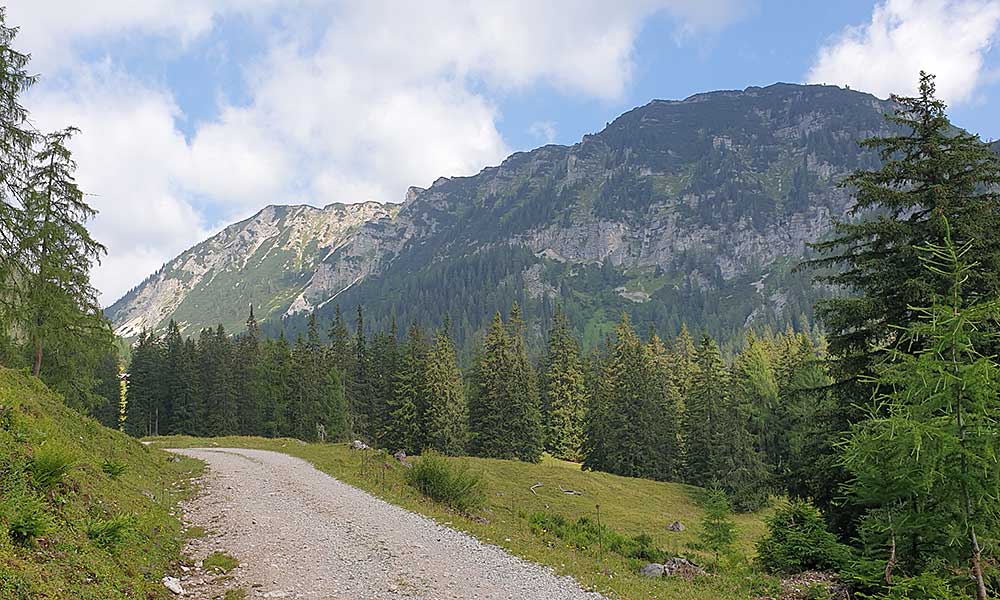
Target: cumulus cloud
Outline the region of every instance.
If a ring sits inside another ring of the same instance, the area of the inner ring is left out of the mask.
[[[73,143],[80,183],[101,213],[93,224],[94,235],[109,247],[109,257],[93,276],[107,304],[165,261],[230,220],[246,216],[268,203],[399,201],[409,185],[427,185],[439,176],[468,175],[502,159],[510,151],[497,127],[504,96],[538,87],[605,100],[619,98],[631,81],[634,43],[644,22],[656,13],[670,14],[684,37],[722,29],[741,14],[741,0],[629,0],[611,4],[600,0],[474,2],[435,0],[417,3],[376,0],[331,3],[307,0],[279,4],[271,0],[110,0],[84,5],[68,0],[12,0],[7,22],[22,26],[17,46],[33,53],[33,68],[47,75],[30,94],[28,105],[40,130],[75,124],[84,131]],[[222,89],[213,117],[184,134],[178,124],[188,121],[171,90],[127,70],[116,49],[153,46],[166,60],[185,54],[192,41],[208,36],[223,52],[227,39],[213,37],[218,20],[235,14],[252,21],[260,51],[250,63],[225,65],[240,69],[247,96],[239,103],[228,102]],[[552,124],[541,124],[537,132],[547,141],[555,135]]]
[[[885,97],[892,93],[912,93],[915,89],[919,71],[924,70],[936,74],[938,94],[947,102],[959,103],[971,100],[975,91],[990,75],[984,71],[984,57],[1000,34],[1000,0],[889,0],[875,6],[870,23],[845,29],[823,46],[806,77],[809,82],[845,84]]]

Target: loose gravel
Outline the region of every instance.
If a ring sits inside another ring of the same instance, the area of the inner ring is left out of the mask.
[[[189,550],[197,560],[220,548],[238,559],[241,564],[220,583],[196,569],[187,576],[187,597],[212,597],[221,588],[244,588],[250,598],[276,598],[357,600],[362,599],[466,599],[599,600],[605,597],[582,589],[572,578],[555,575],[550,569],[518,558],[501,549],[396,506],[320,472],[305,461],[280,453],[260,450],[212,448],[175,450],[181,454],[205,461],[209,467],[202,481],[204,492],[184,505],[185,521],[210,531],[209,537],[191,540]]]

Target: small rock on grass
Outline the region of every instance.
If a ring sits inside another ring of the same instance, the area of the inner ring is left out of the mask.
[[[164,586],[173,593],[177,595],[184,595],[184,590],[180,581],[176,578],[170,576],[166,576],[161,579]]]

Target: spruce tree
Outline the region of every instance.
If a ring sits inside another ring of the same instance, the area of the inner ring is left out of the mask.
[[[21,96],[37,79],[27,71],[30,56],[12,48],[18,29],[6,25],[5,9],[0,6],[0,341],[11,343],[23,315],[21,311],[23,294],[29,282],[26,269],[28,263],[22,253],[25,249],[22,241],[26,228],[26,221],[20,201],[28,171],[34,135],[28,123],[28,112],[21,103]]]
[[[147,330],[142,330],[132,353],[132,357],[128,372],[128,383],[126,429],[129,434],[139,437],[159,434],[159,415],[167,392],[163,383],[164,362],[162,345],[159,338]]]
[[[235,435],[239,433],[239,423],[237,411],[235,378],[233,371],[233,356],[232,343],[221,323],[215,330],[205,329],[199,339],[202,345],[199,349],[201,368],[201,378],[206,407],[206,434],[212,436]]]
[[[523,339],[523,325],[516,303],[512,308],[509,321],[506,326],[497,312],[485,338],[475,375],[478,388],[470,405],[471,448],[474,454],[485,457],[515,459],[533,462],[539,460],[542,450],[541,414],[533,371],[528,362]]]
[[[968,259],[982,266],[963,287],[963,299],[996,297],[1000,291],[1000,171],[1000,158],[977,136],[955,128],[948,119],[945,104],[936,98],[933,76],[922,72],[916,97],[891,96],[897,109],[887,119],[894,133],[862,141],[862,147],[877,151],[881,160],[877,169],[855,171],[843,184],[853,190],[855,205],[850,220],[836,224],[833,237],[814,245],[822,257],[807,264],[827,270],[821,280],[849,292],[816,305],[827,332],[837,408],[827,419],[830,430],[820,435],[831,442],[819,448],[813,459],[820,474],[810,486],[819,506],[827,510],[838,529],[849,535],[861,508],[837,502],[842,484],[850,477],[839,464],[836,443],[852,425],[868,417],[858,408],[871,398],[871,367],[920,316],[916,307],[928,306],[936,296],[948,294],[948,278],[921,268],[917,249],[929,243],[941,243],[944,237],[942,217],[946,218],[956,239],[972,241]],[[993,346],[983,350],[995,354],[1000,346]]]
[[[656,462],[655,467],[650,476],[656,479],[674,481],[683,479],[683,446],[681,436],[680,414],[681,400],[673,370],[674,363],[670,354],[658,336],[654,332],[646,346],[651,372],[651,382],[653,398],[656,408],[650,426],[654,428],[655,444],[653,450]]]
[[[400,351],[398,346],[396,325],[393,318],[389,331],[379,331],[373,336],[370,354],[372,368],[370,372],[372,388],[372,402],[370,412],[370,426],[373,432],[375,444],[383,448],[399,442],[386,435],[390,433],[392,416],[397,398],[396,388],[401,360]],[[423,410],[418,407],[416,412]]]
[[[660,411],[659,394],[655,388],[650,356],[632,326],[627,313],[623,313],[616,331],[616,340],[609,356],[598,393],[602,396],[598,413],[593,416],[603,420],[602,428],[605,438],[602,442],[600,462],[596,456],[588,455],[584,462],[585,467],[627,476],[652,477],[657,470],[657,421]]]
[[[293,373],[291,350],[283,334],[276,340],[269,340],[264,343],[262,357],[261,404],[263,411],[263,422],[261,434],[272,437],[291,435],[291,430],[287,420],[288,404],[291,392],[291,381]]]
[[[353,358],[351,368],[351,372],[348,377],[347,400],[351,419],[350,424],[351,435],[363,437],[374,443],[379,432],[372,429],[372,416],[374,400],[374,388],[372,384],[371,373],[372,368],[370,352],[365,333],[362,305],[358,305],[357,312],[356,328],[353,345]]]
[[[585,384],[585,373],[581,363],[579,346],[571,331],[565,313],[557,307],[549,334],[546,354],[543,365],[542,388],[543,409],[545,428],[545,449],[556,458],[574,461],[582,460],[585,415],[588,399]]]
[[[543,449],[543,436],[541,408],[536,374],[528,357],[524,338],[525,326],[519,305],[515,302],[512,306],[507,325],[511,356],[510,360],[511,368],[507,382],[507,397],[509,404],[509,436],[512,442],[514,456],[520,460],[534,462],[540,460]]]
[[[448,455],[460,455],[465,452],[468,440],[468,408],[461,372],[458,367],[455,351],[447,324],[436,333],[434,344],[427,361],[426,386],[427,407],[424,421],[425,447]]]
[[[260,329],[254,315],[253,306],[250,305],[248,318],[246,322],[246,331],[236,339],[234,350],[234,368],[237,410],[239,418],[239,430],[242,435],[259,435],[262,429],[261,383],[262,377],[260,351]]]
[[[394,395],[389,406],[390,414],[384,436],[390,450],[402,450],[408,453],[418,453],[424,448],[425,442],[424,417],[428,402],[427,397],[428,390],[427,379],[429,346],[424,333],[417,323],[413,323],[408,330],[399,367],[395,375]]]
[[[706,334],[697,349],[690,393],[686,400],[685,425],[687,481],[695,485],[705,486],[716,481],[720,474],[720,452],[724,444],[723,438],[730,433],[723,429],[723,411],[728,402],[728,381],[724,364],[716,342]]]

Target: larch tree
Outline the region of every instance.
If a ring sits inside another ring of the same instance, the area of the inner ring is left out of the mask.
[[[90,283],[89,270],[107,250],[91,237],[84,223],[97,213],[87,203],[73,176],[76,166],[66,143],[78,129],[68,128],[44,136],[39,149],[33,157],[24,198],[24,230],[21,241],[21,259],[27,263],[26,283],[23,293],[23,324],[32,353],[32,373],[37,376],[41,373],[46,346],[70,347],[84,353],[95,347],[108,348],[111,342],[110,328],[103,318],[96,291]]]
[[[913,307],[918,318],[904,329],[874,368],[879,391],[866,419],[853,427],[842,458],[852,477],[848,490],[859,504],[870,507],[867,534],[881,534],[887,564],[887,580],[896,565],[914,575],[941,558],[953,564],[968,561],[977,597],[984,600],[989,596],[985,581],[982,539],[995,540],[1000,531],[1000,481],[997,464],[1000,448],[1000,368],[993,355],[984,352],[994,344],[1000,318],[1000,301],[995,297],[967,300],[966,285],[982,280],[976,273],[985,266],[973,261],[977,241],[952,242],[947,221],[942,218],[943,242],[917,247],[925,270],[951,283],[928,307]]]

